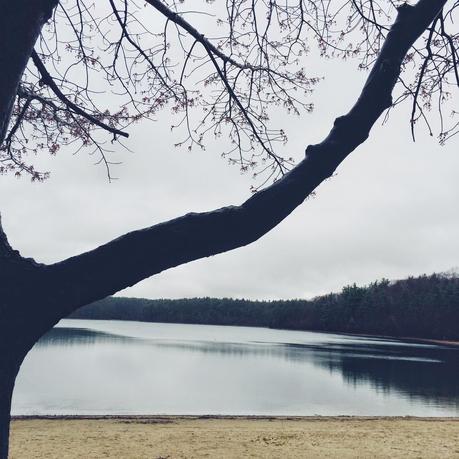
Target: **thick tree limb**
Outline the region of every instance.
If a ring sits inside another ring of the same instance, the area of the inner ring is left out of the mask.
[[[54,8],[57,4],[57,0],[39,0],[31,2],[27,0],[0,0],[0,44],[1,48],[0,55],[0,146],[5,138],[18,87],[25,68],[42,27],[50,17]]]
[[[378,58],[355,105],[346,116],[337,118],[327,138],[321,143],[307,147],[305,159],[283,178],[268,188],[256,194],[239,206],[230,206],[210,212],[197,214],[193,213],[149,228],[129,233],[94,250],[46,267],[47,276],[59,285],[60,293],[56,296],[55,291],[49,307],[55,309],[55,320],[83,305],[114,293],[141,280],[172,267],[249,244],[262,236],[279,223],[310,195],[317,186],[333,174],[338,165],[358,146],[366,140],[373,125],[379,117],[392,103],[391,93],[399,75],[402,61],[408,50],[440,12],[447,0],[420,0],[414,7],[406,5],[400,7],[396,21],[391,28]]]

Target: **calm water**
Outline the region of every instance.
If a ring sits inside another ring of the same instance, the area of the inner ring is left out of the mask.
[[[17,381],[13,403],[13,414],[176,414],[389,415],[458,416],[459,412],[459,348],[382,339],[352,337],[342,335],[254,328],[106,321],[64,320],[35,346],[24,363]]]

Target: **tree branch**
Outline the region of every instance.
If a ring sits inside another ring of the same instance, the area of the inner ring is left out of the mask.
[[[86,119],[92,123],[109,132],[110,132],[116,136],[130,137],[128,133],[112,127],[104,123],[92,115],[83,110],[83,109],[71,101],[65,96],[47,70],[44,64],[39,57],[35,50],[31,55],[32,59],[40,74],[42,83],[47,85],[50,88],[60,101],[64,103],[70,110]]]
[[[45,0],[30,2],[26,0],[11,1],[7,0],[0,0],[0,41],[1,45],[0,56],[0,146],[4,141],[7,131],[18,87],[33,48],[43,25],[50,17],[53,10],[57,4],[57,0]]]
[[[236,67],[243,70],[250,70],[254,72],[263,71],[267,70],[267,68],[260,66],[254,66],[247,63],[238,62],[238,61],[227,55],[214,45],[201,33],[179,14],[172,10],[160,0],[147,0],[145,1],[167,18],[169,20],[184,30],[205,48],[206,52],[210,55],[214,55],[220,59],[225,63],[231,64]],[[280,76],[280,74],[269,68],[270,72]]]
[[[391,93],[399,75],[402,61],[406,53],[427,27],[437,17],[447,0],[421,0],[414,6],[403,5],[399,10],[396,21],[391,28],[378,58],[355,105],[346,116],[337,118],[327,138],[319,144],[308,146],[304,160],[280,180],[264,190],[257,193],[240,206],[231,206],[204,213],[191,213],[173,220],[127,234],[94,250],[46,267],[49,278],[59,285],[59,296],[54,293],[49,307],[55,308],[55,320],[92,301],[105,297],[155,274],[175,266],[247,245],[256,240],[273,228],[307,198],[319,184],[332,175],[340,163],[358,146],[366,140],[373,125],[379,117],[392,103]]]

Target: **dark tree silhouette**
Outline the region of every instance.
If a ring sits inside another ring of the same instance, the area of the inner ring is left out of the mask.
[[[459,2],[443,0],[419,0],[415,5],[369,0],[260,2],[248,0],[226,0],[223,16],[205,34],[191,23],[194,16],[199,25],[204,20],[193,11],[184,11],[184,1],[149,0],[138,6],[134,0],[107,0],[93,5],[84,0],[0,1],[0,173],[29,174],[34,181],[48,177],[29,163],[27,153],[45,150],[54,153],[63,145],[93,149],[110,174],[110,157],[102,136],[108,133],[114,142],[124,138],[130,124],[149,117],[167,105],[181,118],[175,127],[185,134],[178,144],[203,148],[207,135],[229,135],[234,148],[222,154],[243,170],[253,169],[260,177],[255,194],[239,206],[231,206],[204,213],[193,213],[125,235],[91,251],[48,266],[23,257],[9,245],[5,233],[0,229],[0,458],[7,458],[11,397],[16,376],[23,359],[35,342],[59,320],[79,308],[169,268],[249,244],[273,228],[309,196],[320,183],[331,176],[342,161],[367,138],[374,123],[390,107],[408,98],[412,104],[412,127],[421,118],[429,125],[427,109],[434,105],[440,109],[440,141],[457,133],[456,111],[442,116],[450,91],[458,84],[457,55],[458,35],[449,31]],[[297,165],[275,153],[275,142],[286,141],[284,132],[270,128],[269,107],[282,107],[293,113],[312,109],[305,97],[318,78],[307,77],[301,65],[314,38],[322,55],[360,58],[360,67],[372,69],[357,101],[347,115],[337,118],[328,136],[320,144],[307,146],[305,158]],[[101,83],[114,90],[109,98],[100,93]],[[391,94],[397,81],[401,90],[394,101]],[[209,13],[209,2],[202,2],[202,14]],[[402,73],[406,67],[419,69]],[[165,21],[158,29],[158,17]]]

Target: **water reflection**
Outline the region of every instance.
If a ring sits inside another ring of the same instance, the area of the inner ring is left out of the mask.
[[[446,346],[339,335],[236,327],[221,327],[169,324],[150,324],[80,321],[66,321],[64,327],[55,328],[40,340],[21,372],[13,404],[15,412],[73,412],[199,414],[205,413],[238,414],[370,414],[459,415],[459,386],[457,378],[459,366],[459,349]],[[42,389],[49,379],[40,380],[39,372],[52,375],[54,364],[73,378],[80,379],[80,384],[64,377],[59,387],[55,377],[51,379],[61,394]],[[109,381],[112,387],[105,392],[98,389]],[[70,395],[68,391],[72,384],[76,386]],[[34,398],[34,389],[40,395]]]
[[[62,327],[56,327],[41,338],[35,346],[35,348],[44,348],[52,346],[61,346],[92,345],[103,342],[130,341],[130,337],[125,337],[116,334],[83,328],[78,328],[70,327],[66,328]]]
[[[342,375],[345,382],[352,385],[368,384],[376,390],[388,393],[393,391],[431,403],[450,405],[459,410],[459,385],[457,377],[459,369],[459,349],[445,346],[413,346],[405,347],[386,345],[361,345],[357,343],[345,344],[337,345],[331,345],[325,348],[311,347],[315,364]]]

